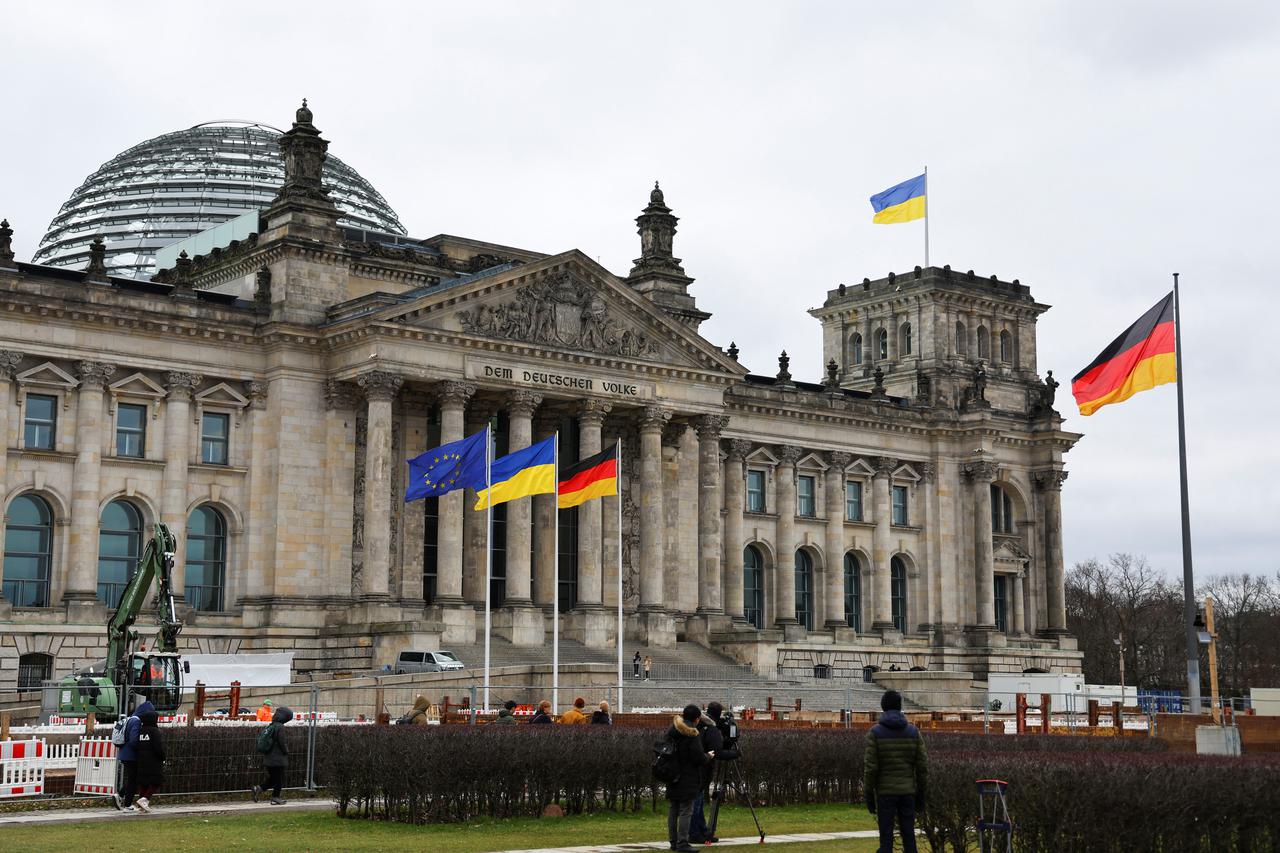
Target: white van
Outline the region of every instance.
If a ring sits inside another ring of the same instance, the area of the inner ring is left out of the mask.
[[[458,670],[464,669],[464,665],[451,651],[430,651],[410,650],[400,652],[394,667],[395,674],[400,674],[420,672],[436,672]]]

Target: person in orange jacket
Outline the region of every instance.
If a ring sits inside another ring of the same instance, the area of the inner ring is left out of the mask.
[[[266,699],[256,712],[256,720],[264,722],[271,722],[274,711],[271,699]]]
[[[585,704],[585,699],[579,697],[574,700],[573,707],[559,718],[559,723],[564,724],[585,724],[589,722],[589,719],[584,712]]]

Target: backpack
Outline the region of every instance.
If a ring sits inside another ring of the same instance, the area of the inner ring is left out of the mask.
[[[397,724],[403,725],[412,724],[417,717],[423,715],[426,711],[418,710],[410,710],[396,720]]]
[[[653,750],[655,757],[652,763],[652,775],[654,780],[669,785],[675,784],[680,778],[679,760],[677,755],[676,744],[668,738],[654,743]]]
[[[275,741],[275,732],[272,725],[268,725],[257,735],[256,748],[259,753],[266,754],[271,752]]]
[[[115,747],[120,747],[126,745],[126,731],[128,722],[132,717],[119,716],[114,724],[111,735],[111,742]]]

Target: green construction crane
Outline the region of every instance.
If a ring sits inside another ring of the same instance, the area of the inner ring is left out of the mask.
[[[175,711],[181,703],[182,678],[177,638],[182,626],[178,619],[172,587],[172,572],[177,542],[167,525],[158,522],[143,554],[137,570],[124,589],[119,605],[107,623],[107,655],[105,661],[68,676],[59,684],[59,713],[68,716],[83,716],[92,712],[98,720],[113,721],[119,713],[132,711],[134,697],[140,696],[151,701],[159,712]],[[156,647],[150,652],[134,651],[139,636],[132,628],[150,593],[153,582],[158,585],[156,601],[158,628]]]

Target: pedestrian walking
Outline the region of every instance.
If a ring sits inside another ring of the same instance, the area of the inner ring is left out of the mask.
[[[151,810],[150,798],[164,785],[164,765],[166,757],[161,733],[158,727],[158,713],[151,709],[139,715],[140,725],[136,747],[137,763],[137,779],[139,794],[136,804],[137,810],[148,814]]]
[[[410,710],[397,721],[398,724],[429,725],[429,716],[430,704],[426,697],[420,694],[416,696],[414,704]]]
[[[585,704],[585,699],[582,697],[577,697],[574,701],[573,706],[561,716],[558,722],[561,724],[568,724],[573,725],[588,723],[588,718],[584,712]]]
[[[647,681],[651,679],[652,661],[651,656],[646,655],[643,660],[644,681]]]
[[[539,704],[536,712],[530,722],[532,724],[550,724],[554,722],[551,713],[551,703],[547,700],[542,700]]]
[[[120,763],[122,778],[119,793],[115,795],[116,806],[124,811],[137,811],[134,802],[137,791],[137,746],[141,725],[140,715],[156,710],[150,701],[144,701],[124,723],[124,742],[119,748],[117,756]]]
[[[611,725],[610,707],[607,701],[600,701],[598,710],[594,711],[589,722],[595,725]]]
[[[634,655],[632,660],[633,674],[633,678],[638,679],[641,677],[642,658],[640,652],[637,650]]]
[[[512,725],[518,722],[513,713],[514,709],[518,706],[514,700],[508,700],[498,712],[497,720],[493,721],[497,724]]]
[[[902,712],[902,696],[890,689],[882,697],[881,704],[883,712],[878,723],[869,730],[866,737],[864,763],[864,791],[868,810],[878,818],[879,836],[879,853],[892,853],[895,819],[901,836],[903,853],[917,853],[914,825],[915,814],[924,807],[927,778],[927,756],[924,742],[918,729],[907,721]]]
[[[702,713],[696,704],[689,704],[681,713],[673,718],[673,723],[667,734],[667,738],[674,746],[678,775],[675,781],[666,785],[666,797],[669,801],[668,816],[668,830],[670,849],[682,853],[694,853],[695,849],[690,843],[690,825],[694,800],[702,784],[702,770],[715,756],[703,751],[700,731],[697,727]]]
[[[274,712],[270,724],[258,734],[257,749],[263,756],[263,766],[267,776],[262,783],[254,785],[252,793],[253,801],[257,802],[266,789],[271,789],[270,803],[275,805],[284,804],[285,800],[281,796],[285,771],[288,765],[289,755],[282,729],[293,717],[291,709],[282,706]]]

